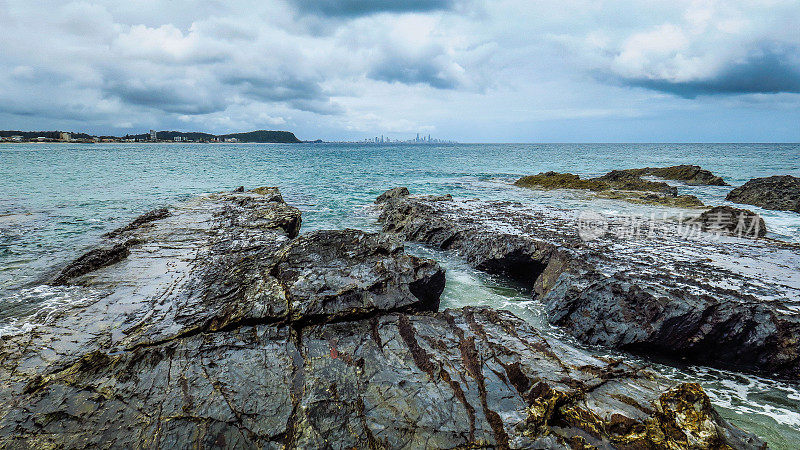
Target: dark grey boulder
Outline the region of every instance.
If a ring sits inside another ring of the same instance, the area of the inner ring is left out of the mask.
[[[696,219],[691,222],[700,224],[702,230],[707,231],[741,237],[749,237],[753,238],[766,236],[767,230],[766,225],[762,217],[748,210],[730,207],[731,206],[718,206],[704,212]]]
[[[286,296],[291,300],[289,320],[310,322],[317,318],[327,320],[364,317],[379,312],[404,311],[438,311],[439,297],[444,288],[444,271],[435,262],[407,255],[401,242],[384,235],[368,234],[358,230],[319,231],[303,235],[292,241],[279,251],[276,264],[272,273],[279,281]]]
[[[787,175],[783,176],[776,176],[752,179],[743,185],[734,189],[727,195],[726,199],[731,202],[754,205],[767,209],[776,210],[792,211],[800,213],[800,178]]]
[[[649,175],[671,180],[680,181],[690,185],[701,185],[724,186],[729,185],[720,177],[715,175],[711,172],[696,165],[677,165],[679,166],[661,167],[650,167],[639,169],[628,169],[625,171],[638,175]]]

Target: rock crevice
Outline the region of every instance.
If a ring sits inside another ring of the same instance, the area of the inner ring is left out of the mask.
[[[746,267],[767,264],[785,266],[768,258],[800,259],[796,249],[773,242],[753,242],[723,239],[718,232],[734,234],[733,225],[698,238],[683,237],[677,229],[684,224],[660,224],[661,229],[651,229],[647,239],[627,239],[608,233],[600,235],[595,241],[585,242],[579,237],[580,223],[575,218],[528,209],[524,205],[510,202],[448,201],[422,196],[408,196],[384,201],[379,219],[385,232],[438,249],[447,248],[477,269],[509,276],[532,287],[533,296],[544,303],[551,323],[562,327],[584,342],[673,358],[689,358],[704,364],[795,380],[800,374],[800,355],[795,344],[800,338],[800,304],[794,301],[800,288],[788,287],[780,278],[788,273],[777,271],[774,280],[765,279],[766,274],[748,272]],[[734,268],[728,263],[732,250],[741,254],[743,265]],[[745,226],[757,224],[758,216],[747,215]],[[797,277],[797,270],[789,270]]]
[[[0,348],[0,448],[49,447],[420,448],[573,448],[590,443],[599,447],[680,448],[688,442],[699,448],[764,448],[762,441],[738,430],[716,416],[703,390],[682,384],[665,391],[670,383],[654,374],[620,361],[606,361],[544,335],[508,312],[473,307],[437,312],[445,274],[435,261],[407,255],[398,239],[354,230],[322,231],[299,235],[300,212],[285,204],[275,188],[212,195],[178,205],[165,217],[113,236],[136,240],[126,258],[71,278],[72,283],[95,290],[93,300],[76,305],[47,323],[33,323],[29,332],[2,337]]]

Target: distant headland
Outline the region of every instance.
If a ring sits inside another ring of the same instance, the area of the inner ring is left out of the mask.
[[[13,131],[0,131],[0,142],[72,142],[81,143],[104,142],[185,142],[208,143],[296,143],[309,142],[299,140],[291,131],[276,131],[260,130],[248,132],[217,135],[201,132],[158,131],[152,130],[148,133],[121,136],[101,136],[84,133],[57,131]]]

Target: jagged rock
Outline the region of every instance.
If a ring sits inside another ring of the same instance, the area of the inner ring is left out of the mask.
[[[409,190],[405,187],[399,187],[388,190],[376,198],[375,204],[379,204],[384,202],[390,199],[404,197],[410,195]]]
[[[444,272],[435,262],[406,255],[402,243],[385,235],[368,234],[357,230],[319,231],[304,235],[294,240],[279,252],[273,274],[279,281],[286,295],[290,300],[290,321],[312,321],[318,318],[333,320],[346,317],[353,318],[367,316],[378,311],[438,311],[439,297],[444,288]]]
[[[185,448],[190,447],[302,448],[412,448],[427,447],[572,448],[581,444],[605,447],[664,448],[702,447],[765,448],[762,441],[727,424],[715,412],[703,390],[692,384],[672,385],[660,376],[618,360],[599,358],[543,335],[508,312],[471,308],[433,313],[443,287],[443,272],[434,261],[412,257],[394,239],[354,230],[316,232],[294,238],[300,212],[255,191],[214,195],[177,206],[168,218],[129,233],[138,240],[125,260],[81,276],[96,294],[43,323],[32,323],[28,331],[0,339],[0,448],[45,447]]]
[[[766,209],[777,210],[792,211],[800,213],[800,178],[787,175],[752,179],[740,187],[735,188],[727,195],[726,199],[733,202],[758,206]]]
[[[282,195],[278,187],[260,187],[252,190],[252,192],[266,197],[271,201],[282,203],[284,202]]]
[[[800,315],[796,314],[796,288],[784,280],[800,278],[800,251],[794,246],[744,240],[724,240],[683,224],[634,222],[602,216],[606,222],[594,242],[582,242],[580,218],[525,207],[521,203],[471,200],[443,202],[412,196],[385,202],[380,217],[384,231],[436,248],[455,252],[475,268],[507,275],[532,287],[534,296],[546,303],[548,319],[588,343],[678,359],[688,359],[703,364],[793,379],[800,377]],[[788,268],[772,273],[747,269],[772,264]],[[731,253],[737,254],[741,265],[730,265]],[[638,230],[640,237],[630,235]]]
[[[158,220],[164,219],[169,216],[170,212],[168,208],[158,208],[142,215],[133,220],[131,223],[123,227],[118,228],[104,235],[104,237],[110,237],[108,238],[116,237],[124,233],[131,231]]]
[[[91,272],[103,267],[117,263],[127,257],[130,253],[129,247],[137,242],[134,240],[130,240],[125,242],[97,248],[93,249],[67,265],[56,277],[53,281],[53,285],[61,285],[66,284],[72,279]]]
[[[624,171],[637,175],[649,175],[671,180],[681,181],[690,185],[700,185],[729,186],[721,177],[715,175],[711,172],[696,165],[678,165],[676,166],[665,167],[659,168],[655,167],[651,167],[639,169],[627,169]]]
[[[693,222],[699,223],[703,230],[707,231],[741,237],[762,237],[766,235],[767,231],[766,225],[763,219],[759,215],[748,210],[735,208],[727,206],[718,206],[704,212],[696,219]]]
[[[553,280],[539,276],[543,273],[560,272],[559,265],[558,246],[523,235],[499,234],[487,227],[453,226],[453,219],[440,213],[451,204],[437,197],[416,197],[405,201],[393,201],[385,206],[379,219],[383,224],[383,231],[401,234],[405,240],[421,242],[438,249],[454,251],[476,268],[494,274],[506,275],[524,284],[535,287],[536,291],[542,293],[548,289]],[[552,263],[553,267],[547,268]]]

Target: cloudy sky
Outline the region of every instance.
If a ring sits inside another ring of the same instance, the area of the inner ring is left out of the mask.
[[[61,129],[120,134],[148,129],[223,132],[269,129],[293,130],[301,139],[360,139],[381,134],[406,139],[418,132],[465,142],[509,142],[800,141],[800,3],[796,0],[536,0],[344,0],[190,1],[186,0],[74,1],[0,0],[0,129]]]

